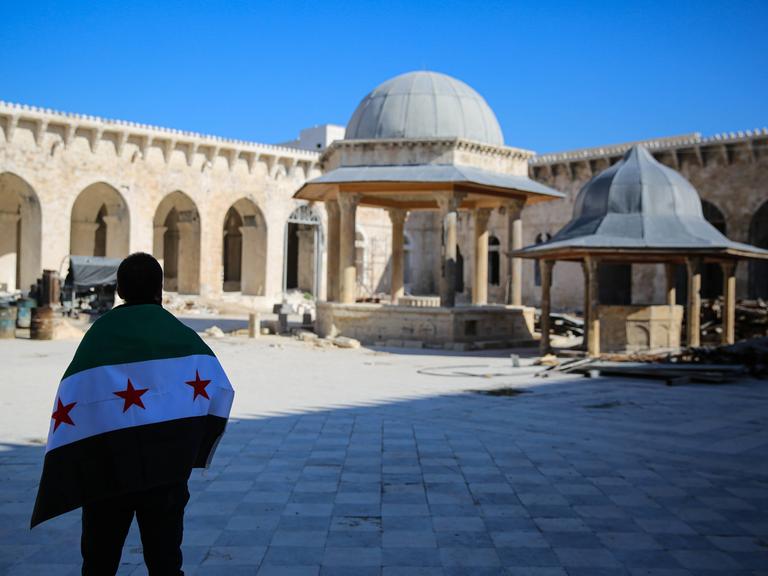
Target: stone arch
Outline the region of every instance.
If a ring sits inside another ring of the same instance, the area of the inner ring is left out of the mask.
[[[310,293],[317,297],[319,293],[321,272],[322,236],[321,220],[320,216],[314,208],[308,204],[303,204],[294,210],[289,216],[286,226],[286,239],[285,244],[286,254],[284,262],[284,290],[299,290]]]
[[[42,273],[41,257],[42,251],[42,219],[40,202],[33,188],[22,178],[11,172],[0,173],[0,284],[11,290],[18,289],[26,292]]]
[[[79,193],[72,207],[70,221],[70,254],[85,256],[103,256],[117,258],[123,258],[129,254],[130,215],[126,201],[117,189],[103,181],[89,185]]]
[[[749,264],[749,298],[755,298],[768,299],[768,262],[762,261],[751,261]],[[768,199],[758,209],[754,214],[750,223],[749,238],[750,243],[761,248],[768,249]]]
[[[721,266],[717,263],[707,263],[702,267],[701,290],[701,294],[702,298],[713,299],[721,295],[723,290],[723,276]],[[724,235],[727,235],[727,230],[726,219],[722,211],[713,203],[702,199],[702,209],[704,218]]]
[[[164,290],[188,294],[198,294],[200,287],[200,214],[194,202],[185,192],[175,191],[164,197],[156,210],[154,218],[153,253],[163,266],[164,272]]]
[[[242,198],[230,206],[224,218],[223,231],[223,253],[224,291],[239,291],[247,295],[264,296],[265,292],[267,261],[267,224],[262,212],[251,199]]]
[[[488,281],[490,286],[499,286],[500,284],[501,247],[499,238],[491,234],[489,237],[488,258]]]

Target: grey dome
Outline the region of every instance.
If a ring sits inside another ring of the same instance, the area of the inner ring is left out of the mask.
[[[504,143],[502,132],[495,115],[484,99],[476,91],[460,80],[435,72],[419,71],[404,74],[385,81],[365,97],[358,106],[347,125],[345,139],[436,138],[464,138],[502,147]]]

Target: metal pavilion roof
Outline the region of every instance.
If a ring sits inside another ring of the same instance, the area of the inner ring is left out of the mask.
[[[768,258],[768,251],[747,244],[731,241],[704,218],[700,198],[694,187],[679,173],[661,164],[643,146],[635,146],[627,152],[622,160],[595,176],[582,188],[577,197],[572,220],[548,242],[529,246],[518,252],[519,256],[535,258],[554,257],[558,259],[578,258],[588,253],[599,253],[630,256],[643,254],[649,258],[670,259],[696,254],[709,257],[739,257]]]

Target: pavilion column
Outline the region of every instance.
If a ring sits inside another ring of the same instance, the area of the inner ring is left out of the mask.
[[[327,270],[326,283],[326,300],[329,302],[337,302],[339,299],[339,286],[340,270],[339,266],[340,250],[340,210],[338,202],[331,200],[325,203],[328,226]]]
[[[338,201],[340,212],[339,259],[339,268],[340,302],[347,304],[355,302],[356,294],[356,289],[355,244],[356,212],[360,197],[356,194],[339,194]]]
[[[731,344],[735,343],[735,318],[736,296],[736,278],[735,274],[736,266],[736,262],[721,262],[721,266],[723,273],[723,295],[724,299],[722,337],[722,344]]]
[[[488,223],[492,210],[489,208],[479,208],[474,211],[475,238],[474,265],[474,280],[472,290],[472,303],[475,305],[485,305],[488,301],[488,258],[489,242]]]
[[[676,305],[677,300],[676,285],[676,265],[673,263],[665,263],[666,289],[666,304],[671,307]]]
[[[687,258],[686,263],[688,290],[688,298],[686,316],[687,343],[689,347],[696,347],[700,345],[700,321],[701,299],[700,291],[701,289],[701,270],[702,266],[700,258]]]
[[[673,325],[671,320],[674,316],[673,309],[677,302],[676,279],[676,264],[672,263],[665,263],[666,289],[666,303],[669,307],[670,328],[668,332],[668,344],[671,348],[674,343],[673,336]],[[675,323],[674,328],[676,331],[678,326]],[[679,341],[677,343],[679,346]]]
[[[582,267],[584,283],[583,310],[583,340],[582,347],[585,352],[588,348],[590,321],[590,313],[591,303],[589,285],[590,273],[588,263],[586,259],[582,261]]]
[[[551,353],[550,332],[551,294],[552,273],[555,261],[550,260],[543,260],[540,262],[541,274],[541,306],[540,327],[541,331],[540,346],[540,352],[541,356]]]
[[[402,209],[389,209],[388,211],[392,226],[392,246],[391,269],[391,300],[392,304],[397,304],[398,300],[404,295],[404,226],[407,215],[407,211]]]
[[[507,204],[508,230],[507,238],[508,242],[507,251],[508,255],[507,282],[507,294],[506,303],[517,306],[522,306],[522,259],[517,257],[513,257],[513,252],[523,247],[522,223],[521,213],[525,202],[521,200]]]
[[[441,306],[451,308],[455,306],[455,298],[457,266],[457,244],[458,236],[457,227],[459,206],[463,197],[453,192],[447,192],[437,196],[437,200],[440,211],[443,228],[442,263],[442,272],[440,282],[440,294]]]
[[[585,328],[584,337],[586,344],[587,355],[590,357],[598,357],[600,354],[600,321],[598,308],[599,306],[598,262],[594,258],[587,256],[584,261],[585,291]]]

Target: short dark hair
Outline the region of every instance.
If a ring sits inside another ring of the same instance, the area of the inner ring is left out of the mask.
[[[138,252],[130,255],[124,259],[118,267],[117,276],[117,285],[118,293],[123,300],[130,303],[161,303],[162,299],[163,272],[159,263],[152,255],[142,252]]]

